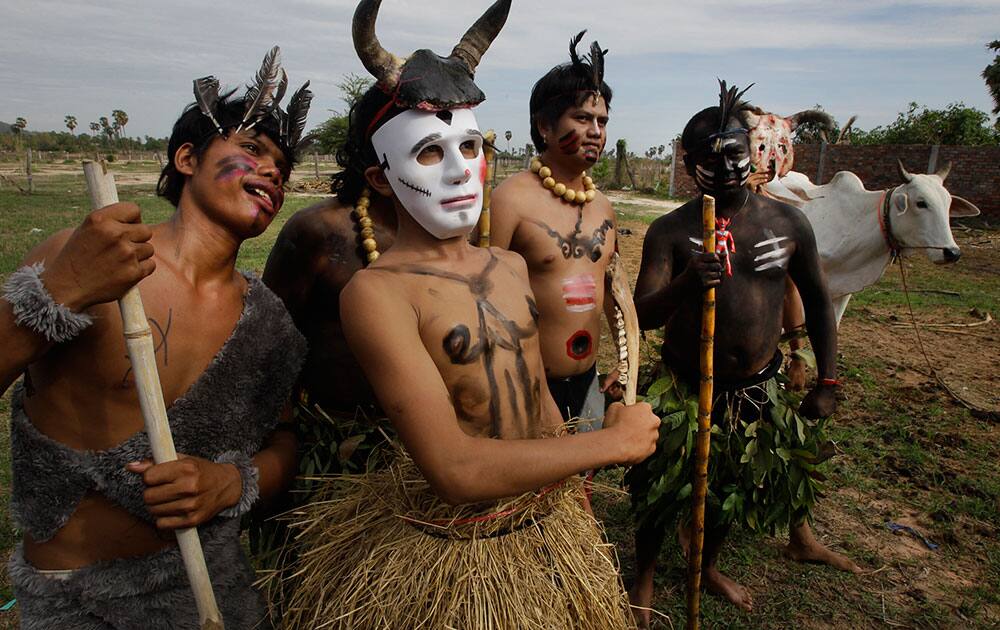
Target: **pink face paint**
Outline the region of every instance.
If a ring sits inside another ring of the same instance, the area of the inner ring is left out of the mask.
[[[589,274],[584,274],[568,278],[562,281],[563,298],[565,302],[567,311],[576,313],[587,312],[596,308],[596,283],[593,276]]]
[[[479,175],[481,183],[485,185],[486,178],[487,174],[487,162],[485,156],[480,161]]]
[[[217,165],[220,168],[215,178],[218,182],[227,182],[244,176],[257,170],[258,166],[257,162],[243,156],[229,156],[219,161]]]
[[[579,330],[572,335],[566,342],[566,350],[569,357],[575,360],[582,360],[590,356],[593,351],[593,342],[592,337],[588,331],[584,330]]]
[[[577,153],[581,145],[581,140],[579,135],[575,130],[571,130],[559,138],[557,142],[561,152],[568,155]]]

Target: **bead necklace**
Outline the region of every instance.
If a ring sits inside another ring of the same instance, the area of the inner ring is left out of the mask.
[[[561,182],[556,182],[552,175],[551,169],[543,164],[539,158],[534,158],[530,165],[530,170],[540,178],[543,186],[551,191],[554,196],[563,198],[567,202],[582,206],[595,198],[597,189],[590,176],[583,172],[582,177],[585,191],[577,191],[569,188]]]
[[[374,226],[372,219],[368,214],[368,210],[370,202],[370,191],[366,186],[363,190],[356,203],[353,215],[356,222],[359,227],[359,238],[362,247],[366,253],[367,265],[375,262],[380,256],[375,239]]]

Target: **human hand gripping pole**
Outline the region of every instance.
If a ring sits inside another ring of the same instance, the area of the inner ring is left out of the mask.
[[[157,464],[175,460],[177,456],[169,426],[155,359],[153,339],[137,285],[132,287],[118,302],[122,317],[124,334],[137,389],[146,431],[149,437],[154,460]],[[215,599],[197,529],[189,528],[175,530],[180,551],[196,602],[201,630],[224,630],[223,622]],[[119,202],[113,176],[101,163],[85,161],[83,166],[92,208],[96,210]]]
[[[704,537],[705,505],[707,490],[707,478],[711,433],[711,420],[713,396],[713,356],[715,321],[715,287],[710,287],[704,290],[701,329],[700,361],[701,369],[701,379],[699,392],[698,428],[695,452],[695,471],[692,496],[692,532],[688,557],[687,602],[687,630],[698,630],[700,623],[700,591]],[[703,195],[703,252],[714,252],[716,244],[715,199],[708,195]]]

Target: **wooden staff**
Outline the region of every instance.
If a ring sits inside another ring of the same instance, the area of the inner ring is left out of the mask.
[[[704,537],[705,508],[709,460],[713,393],[713,354],[715,323],[715,287],[706,289],[703,296],[700,355],[701,377],[699,396],[698,427],[695,454],[695,468],[692,497],[692,532],[688,557],[687,607],[687,630],[698,630],[700,622],[700,591]],[[703,252],[714,252],[716,247],[715,230],[715,198],[704,194],[703,199]]]
[[[131,288],[119,301],[125,339],[138,393],[140,405],[154,460],[157,464],[177,460],[177,455],[171,434],[156,365],[153,338],[144,310],[137,284]],[[202,630],[224,630],[224,625],[215,599],[197,529],[188,527],[175,532],[186,571],[193,590]],[[100,163],[85,161],[83,166],[92,208],[96,210],[119,202],[113,175]]]
[[[490,207],[492,188],[492,182],[495,175],[495,147],[496,133],[492,129],[484,133],[484,157],[486,161],[487,168],[484,183],[482,209],[477,228],[479,237],[478,247],[490,247]]]
[[[606,273],[615,307],[615,314],[618,331],[612,333],[617,335],[617,346],[619,353],[619,382],[624,388],[624,404],[633,405],[636,401],[639,360],[639,326],[627,272],[618,252],[613,252]]]

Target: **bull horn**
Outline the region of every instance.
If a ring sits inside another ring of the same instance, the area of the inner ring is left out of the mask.
[[[902,162],[901,159],[897,159],[898,172],[902,179],[906,182],[912,181],[912,175],[907,171]]]
[[[941,178],[942,182],[946,179],[950,172],[952,166],[952,162],[948,161],[944,166],[937,170],[936,175]]]
[[[398,57],[382,47],[375,33],[375,25],[380,5],[382,0],[362,0],[359,4],[353,17],[352,34],[356,51],[365,67],[383,87],[393,87],[398,80],[403,61]]]
[[[506,22],[511,4],[511,0],[498,0],[490,6],[478,20],[472,25],[452,51],[450,57],[460,59],[467,67],[470,74],[474,74],[481,59]]]
[[[835,121],[831,115],[819,109],[812,109],[799,112],[787,118],[790,126],[790,131],[794,131],[800,125],[804,123],[815,123],[821,130],[829,132],[833,130],[835,126]]]

